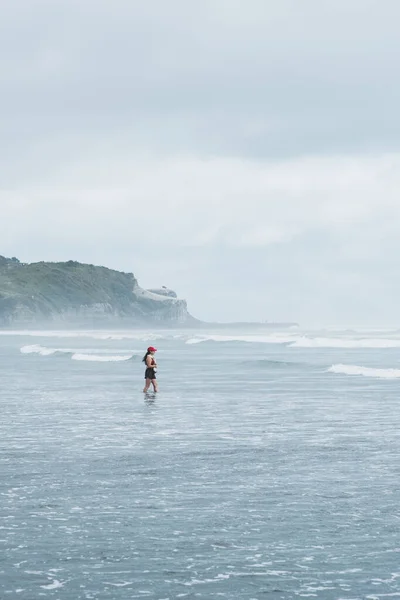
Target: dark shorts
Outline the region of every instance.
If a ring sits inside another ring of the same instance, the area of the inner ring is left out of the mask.
[[[156,379],[156,375],[153,367],[147,367],[145,373],[145,379],[148,379],[152,380]]]

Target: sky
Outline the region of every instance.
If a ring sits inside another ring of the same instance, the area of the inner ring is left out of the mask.
[[[396,0],[172,0],[56,0],[4,0],[0,28],[0,254],[30,262],[42,260],[78,260],[134,273],[143,287],[169,286],[188,301],[189,311],[200,319],[216,321],[248,320],[295,321],[307,327],[400,327],[400,118],[399,39],[400,3]]]

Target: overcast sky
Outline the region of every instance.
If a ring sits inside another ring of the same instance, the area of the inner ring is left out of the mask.
[[[144,287],[167,285],[187,300],[192,314],[208,320],[295,320],[306,326],[400,326],[400,43],[399,38],[400,4],[398,0],[198,0],[6,0],[2,3],[0,26],[0,255],[17,256],[24,261],[73,259],[133,272]]]

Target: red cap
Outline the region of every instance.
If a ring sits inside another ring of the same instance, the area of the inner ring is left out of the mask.
[[[151,346],[147,348],[148,352],[156,352],[157,350],[155,347]]]

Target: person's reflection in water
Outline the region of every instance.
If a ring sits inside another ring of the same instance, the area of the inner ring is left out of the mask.
[[[146,393],[145,394],[145,402],[147,405],[151,405],[155,404],[156,396],[157,395],[153,392],[148,392]]]

